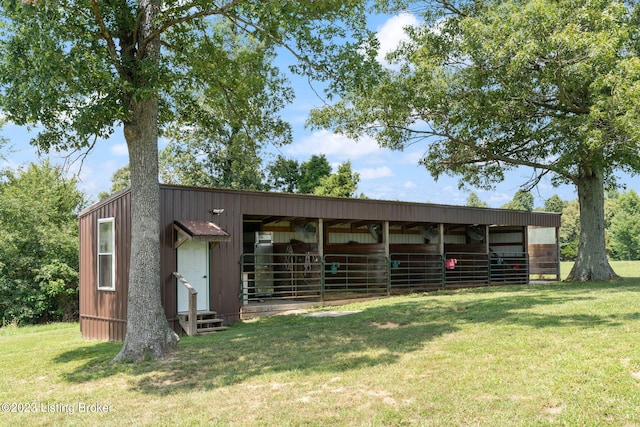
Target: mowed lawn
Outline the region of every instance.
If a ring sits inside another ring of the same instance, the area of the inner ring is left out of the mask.
[[[614,268],[625,278],[614,283],[578,284],[553,283],[440,292],[389,298],[310,312],[315,316],[296,315],[278,316],[233,325],[231,330],[218,334],[181,338],[178,352],[166,360],[120,365],[108,363],[117,353],[121,344],[82,340],[77,324],[58,324],[26,328],[0,327],[0,425],[103,425],[338,426],[521,426],[544,425],[587,426],[627,426],[640,425],[640,263],[614,263]]]

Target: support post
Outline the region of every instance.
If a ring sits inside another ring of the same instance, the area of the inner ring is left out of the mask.
[[[325,296],[325,274],[324,251],[325,234],[324,231],[324,221],[322,218],[318,218],[317,239],[318,237],[318,256],[320,260],[320,281],[321,301],[324,302]]]
[[[391,295],[390,294],[390,278],[391,274],[390,261],[390,225],[388,220],[384,220],[382,225],[383,231],[383,240],[385,255],[386,270],[387,274],[386,280],[387,284],[387,296]]]
[[[385,220],[382,225],[383,227],[383,241],[384,245],[385,257],[389,258],[390,252],[390,244],[389,240],[390,234],[390,228],[389,221]]]
[[[445,253],[444,232],[444,224],[439,222],[438,227],[438,237],[439,251],[441,259],[441,262],[444,262]],[[443,270],[442,275],[442,280],[441,287],[443,290],[446,286],[446,271]]]
[[[180,324],[189,336],[195,335],[197,332],[197,292],[189,282],[178,272],[174,272],[173,274],[180,283],[187,288],[189,294],[188,303],[188,322],[185,323],[181,320],[179,320]]]
[[[187,334],[191,336],[197,334],[197,292],[193,291],[192,293],[190,289],[189,296],[189,312],[188,328],[189,330]]]
[[[523,252],[525,253],[526,273],[526,280],[525,284],[529,284],[530,282],[530,276],[529,253],[529,226],[523,226],[524,235],[524,239]]]
[[[486,248],[485,250],[487,254],[489,254],[490,248],[490,242],[489,233],[490,229],[489,225],[485,225],[485,240]]]
[[[561,253],[560,252],[560,244],[559,227],[555,227],[555,231],[556,239],[555,243],[556,245],[556,269],[557,273],[556,275],[556,279],[558,282],[561,281],[560,260]]]
[[[324,255],[324,222],[322,218],[318,218],[317,236],[318,240],[318,254],[321,259]]]

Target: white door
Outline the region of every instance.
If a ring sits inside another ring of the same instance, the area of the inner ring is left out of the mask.
[[[195,289],[198,293],[197,298],[197,310],[209,310],[209,251],[207,242],[186,241],[177,250],[177,270]],[[184,312],[188,311],[188,289],[177,280],[177,290],[178,312]]]

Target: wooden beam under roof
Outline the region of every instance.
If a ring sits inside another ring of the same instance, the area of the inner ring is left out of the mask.
[[[283,221],[283,217],[279,216],[267,216],[263,218],[262,219],[262,223],[265,225],[270,224],[274,224]]]
[[[417,228],[420,226],[425,225],[425,223],[413,222],[411,223],[403,223],[399,224],[402,225],[402,229],[405,230],[416,228]]]
[[[381,224],[381,221],[367,221],[362,220],[358,221],[351,222],[352,228],[358,228],[362,227],[367,226],[370,224]]]
[[[312,222],[318,221],[314,218],[310,219],[306,217],[286,216],[268,216],[263,218],[263,224],[275,224],[283,222],[289,222],[291,223],[295,221]]]
[[[334,219],[332,220],[325,220],[324,224],[326,228],[333,226],[347,224],[349,225],[359,220],[348,220]]]

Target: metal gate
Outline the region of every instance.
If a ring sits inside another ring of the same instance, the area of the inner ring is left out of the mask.
[[[445,284],[443,271],[444,267],[443,259],[442,255],[413,253],[394,253],[389,256],[390,274],[390,281],[389,285],[391,294],[395,294],[411,292],[420,292],[431,291],[443,288]]]
[[[262,302],[267,299],[280,300],[305,300],[309,301],[345,299],[363,297],[376,297],[413,292],[423,292],[446,289],[505,284],[526,284],[529,280],[529,267],[528,254],[524,252],[512,253],[483,253],[449,252],[444,255],[413,253],[392,253],[388,258],[381,255],[351,254],[327,254],[322,257],[315,253],[280,253],[260,254],[258,260],[254,253],[242,254],[241,259],[242,278],[241,297],[245,305],[252,302]],[[264,270],[269,270],[269,275],[260,273]]]

